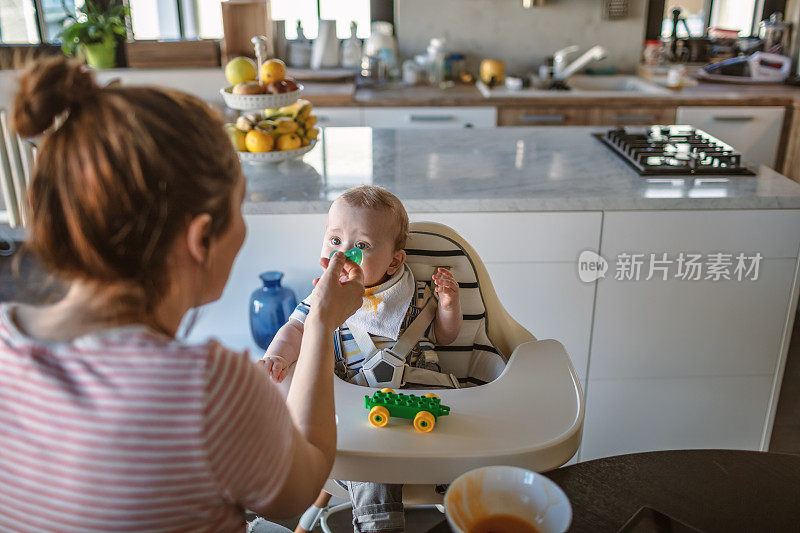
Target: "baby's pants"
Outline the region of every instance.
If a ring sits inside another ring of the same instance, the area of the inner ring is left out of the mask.
[[[341,481],[336,480],[338,484],[348,490],[353,507],[353,524],[355,533],[368,533],[391,530],[404,530],[405,525],[402,498],[402,484],[388,484],[365,482]]]

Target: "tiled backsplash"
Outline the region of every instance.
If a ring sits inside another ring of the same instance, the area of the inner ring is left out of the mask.
[[[598,0],[547,0],[544,6],[524,10],[521,0],[400,0],[395,3],[398,40],[401,55],[408,57],[424,52],[431,37],[446,36],[448,50],[467,53],[474,62],[482,58],[491,57],[504,60],[508,70],[517,72],[536,71],[539,64],[556,50],[572,44],[580,45],[582,52],[596,44],[604,46],[609,52],[607,58],[595,65],[613,65],[622,71],[633,72],[639,59],[644,39],[646,0],[630,0],[628,18],[613,21],[601,19],[602,2]]]

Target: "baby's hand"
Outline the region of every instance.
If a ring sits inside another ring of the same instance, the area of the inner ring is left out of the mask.
[[[452,273],[446,269],[439,267],[437,272],[433,274],[432,278],[436,286],[435,290],[439,295],[439,307],[444,310],[448,311],[458,309],[459,305],[459,287]]]
[[[284,357],[277,355],[267,355],[265,358],[266,369],[272,379],[277,383],[282,382],[286,375],[289,365]]]

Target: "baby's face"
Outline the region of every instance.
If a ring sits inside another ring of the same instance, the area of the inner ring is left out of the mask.
[[[335,251],[346,251],[354,247],[361,249],[363,256],[361,264],[366,286],[373,286],[388,280],[402,265],[405,258],[405,251],[395,249],[395,239],[398,229],[394,219],[388,211],[352,206],[340,199],[334,202],[329,210],[325,235],[321,252],[322,258],[327,258]]]

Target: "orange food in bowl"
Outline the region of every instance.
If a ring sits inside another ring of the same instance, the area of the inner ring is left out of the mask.
[[[299,136],[293,133],[289,133],[281,135],[277,139],[277,149],[281,151],[292,150],[297,149],[301,147],[301,140]]]
[[[254,129],[246,133],[245,144],[248,151],[256,153],[263,152],[268,152],[273,149],[275,142],[270,135],[262,131]]]
[[[265,85],[274,82],[283,81],[286,77],[286,67],[282,60],[276,59],[272,59],[262,64],[260,72],[261,79]]]

